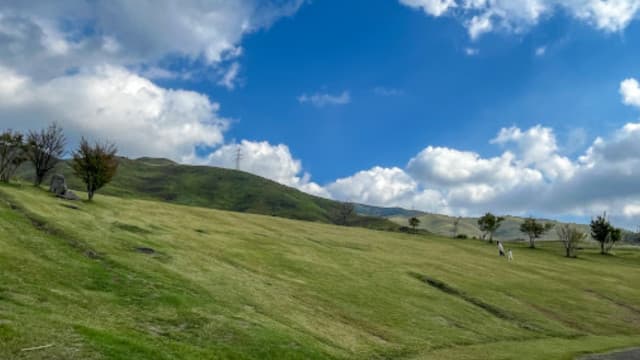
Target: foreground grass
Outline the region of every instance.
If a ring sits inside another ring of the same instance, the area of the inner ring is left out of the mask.
[[[544,249],[529,250],[513,244],[515,263],[497,257],[494,247],[478,242],[388,233],[275,218],[99,196],[94,203],[66,203],[32,187],[0,186],[0,359],[325,359],[377,358],[438,359],[569,359],[579,354],[640,345],[640,253],[631,249],[618,250],[614,256],[601,256],[590,250],[577,259],[565,259],[556,245],[543,243]],[[44,345],[52,345],[38,350],[20,350]],[[151,255],[135,248],[153,248]]]

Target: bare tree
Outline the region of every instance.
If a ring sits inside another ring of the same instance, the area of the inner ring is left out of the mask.
[[[117,149],[115,145],[111,143],[100,144],[96,142],[92,147],[85,138],[82,138],[78,149],[73,153],[72,168],[74,172],[85,184],[88,195],[88,199],[92,201],[95,192],[111,181],[117,171],[118,163],[116,155]]]
[[[454,238],[456,238],[458,234],[459,224],[460,220],[461,222],[461,217],[459,216],[455,218],[454,219],[453,223],[452,236]]]
[[[565,249],[565,257],[577,257],[578,244],[587,238],[587,234],[580,231],[573,226],[567,224],[563,224],[558,226],[556,230],[557,234]]]
[[[53,122],[48,128],[37,131],[30,131],[27,138],[27,142],[28,150],[27,155],[35,169],[35,179],[34,183],[37,187],[42,183],[47,175],[55,166],[63,155],[66,141],[62,128]]]
[[[26,159],[26,148],[23,140],[23,136],[21,133],[8,130],[0,134],[0,181],[5,182],[9,182],[18,168]]]

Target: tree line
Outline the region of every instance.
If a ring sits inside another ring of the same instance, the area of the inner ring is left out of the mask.
[[[7,183],[14,177],[18,169],[25,163],[31,164],[34,172],[34,186],[41,186],[46,177],[52,172],[65,155],[67,140],[61,127],[54,123],[43,129],[29,131],[25,134],[11,130],[6,130],[0,133],[0,181]],[[98,190],[110,182],[116,174],[118,166],[117,149],[114,143],[106,142],[102,143],[98,142],[92,143],[82,137],[77,148],[72,151],[70,164],[74,174],[84,183],[90,202]]]
[[[551,230],[555,227],[557,235],[565,250],[565,257],[577,257],[577,251],[581,242],[588,238],[588,234],[581,231],[574,226],[567,224],[560,224],[556,227],[556,224],[550,222],[544,223],[529,216],[520,226],[519,231],[528,236],[530,248],[536,248],[535,241]],[[590,237],[600,244],[600,254],[608,254],[615,244],[622,240],[622,229],[613,227],[605,213],[592,219],[590,223]],[[493,242],[493,236],[500,227],[505,218],[488,212],[477,220],[478,228],[483,232],[482,239],[488,237],[489,243]],[[456,219],[454,226],[457,227],[458,219]]]

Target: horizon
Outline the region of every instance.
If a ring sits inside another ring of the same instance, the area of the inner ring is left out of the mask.
[[[637,64],[640,4],[637,0],[601,1],[466,2],[450,0],[389,0],[363,4],[335,1],[252,1],[202,3],[185,1],[174,7],[170,1],[146,4],[67,1],[51,5],[45,2],[22,4],[11,2],[0,5],[0,127],[24,131],[57,122],[69,135],[69,148],[83,135],[92,141],[114,140],[122,156],[164,158],[184,164],[234,168],[237,151],[243,154],[240,169],[321,197],[381,207],[398,207],[454,216],[475,216],[488,212],[585,223],[593,216],[607,212],[615,224],[634,231],[640,223],[640,88]]]

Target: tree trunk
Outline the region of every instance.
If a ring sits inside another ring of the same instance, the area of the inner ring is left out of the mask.
[[[44,179],[43,178],[40,174],[36,174],[36,177],[34,182],[34,186],[40,186],[42,183]]]
[[[604,247],[605,243],[603,242],[601,242],[601,254],[605,255],[603,254],[605,254],[605,250]]]
[[[95,192],[93,190],[89,190],[88,193],[88,200],[91,201],[92,201]]]
[[[529,248],[533,248],[531,249],[535,248],[535,242],[534,237],[530,236],[530,241]]]

